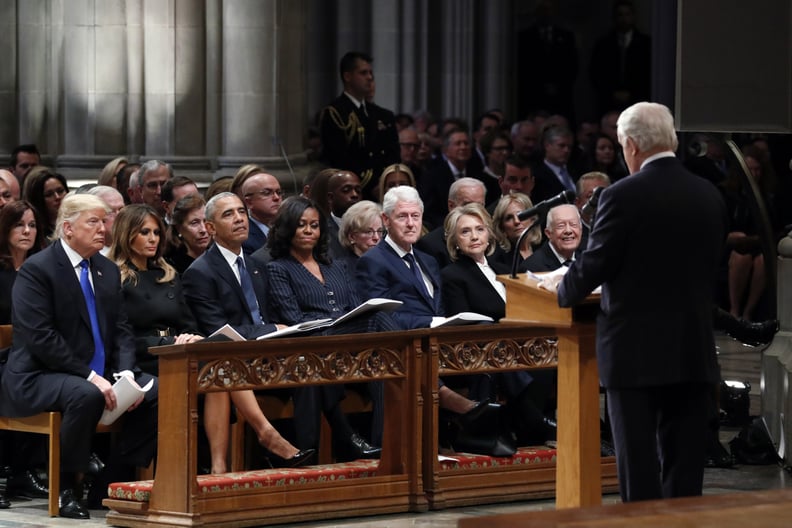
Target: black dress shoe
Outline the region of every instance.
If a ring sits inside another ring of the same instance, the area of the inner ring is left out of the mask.
[[[105,467],[104,462],[100,459],[96,453],[91,453],[88,463],[88,465],[86,473],[93,475],[99,475]]]
[[[771,320],[760,322],[751,322],[740,319],[727,330],[728,335],[748,345],[757,346],[771,342],[775,334],[779,329],[779,320]]]
[[[355,433],[346,441],[344,446],[340,448],[336,458],[340,462],[347,462],[359,459],[379,459],[381,452],[381,448],[372,446],[363,438],[359,435]]]
[[[7,482],[7,492],[9,496],[13,496],[30,499],[35,498],[47,498],[49,494],[48,488],[43,484],[32,470],[28,470],[10,477]]]
[[[316,451],[313,449],[299,450],[295,455],[289,458],[283,458],[273,453],[268,456],[267,459],[272,468],[295,468],[307,464],[314,455]]]
[[[0,509],[6,509],[10,508],[11,504],[10,502],[1,491],[0,493]]]
[[[75,497],[71,489],[66,489],[61,492],[59,499],[59,516],[61,517],[75,519],[89,519],[90,517],[89,511],[81,505]]]
[[[463,414],[459,414],[451,420],[462,429],[470,426],[484,414],[488,410],[489,402],[489,398],[486,398],[480,401],[474,403],[475,404],[470,410]]]

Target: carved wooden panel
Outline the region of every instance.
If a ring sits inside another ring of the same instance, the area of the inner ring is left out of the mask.
[[[557,340],[546,337],[523,339],[505,339],[501,338],[488,341],[463,341],[455,343],[439,343],[440,374],[448,374],[469,371],[473,372],[479,371],[533,367],[538,368],[557,367],[558,357]]]
[[[200,392],[285,387],[324,382],[355,382],[404,377],[406,371],[401,350],[378,347],[359,351],[335,350],[327,353],[301,351],[288,354],[269,355],[250,358],[229,358],[210,360],[201,366],[198,376],[198,388]]]

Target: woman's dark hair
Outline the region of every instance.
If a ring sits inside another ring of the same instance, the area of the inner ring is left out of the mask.
[[[180,199],[176,204],[171,214],[171,221],[167,229],[167,240],[169,247],[176,248],[182,247],[183,243],[180,237],[179,229],[183,227],[188,215],[195,209],[204,208],[206,204],[204,198],[199,195],[193,194],[189,194]]]
[[[8,269],[13,269],[13,262],[9,240],[11,231],[14,227],[21,219],[26,211],[29,210],[33,212],[37,227],[36,232],[35,243],[28,253],[28,257],[41,249],[45,246],[44,230],[37,212],[30,202],[23,200],[7,203],[0,211],[0,267]]]
[[[285,200],[281,205],[277,215],[270,230],[267,242],[272,259],[284,258],[290,254],[292,240],[297,230],[300,219],[305,211],[310,208],[317,210],[319,216],[320,230],[319,240],[313,251],[314,257],[319,263],[328,264],[332,261],[328,255],[329,243],[329,237],[326,216],[314,202],[306,198],[298,196],[294,196]]]
[[[54,178],[60,182],[65,190],[68,192],[69,188],[68,184],[64,176],[45,166],[38,166],[33,168],[26,178],[23,187],[23,198],[31,204],[37,213],[38,217],[45,222],[49,221],[44,195],[44,188],[47,181]],[[41,226],[46,229],[46,225]]]

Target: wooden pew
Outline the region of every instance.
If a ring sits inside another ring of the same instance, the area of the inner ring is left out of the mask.
[[[160,390],[157,475],[147,490],[137,490],[120,498],[114,494],[103,503],[112,510],[107,516],[108,523],[118,526],[248,526],[369,514],[425,510],[426,503],[420,478],[422,402],[420,388],[420,343],[427,331],[414,331],[336,336],[286,338],[276,340],[178,345],[150,349],[160,358]],[[312,467],[294,469],[288,485],[256,486],[245,482],[245,475],[233,475],[236,480],[229,486],[214,486],[205,484],[211,477],[197,477],[197,458],[198,394],[212,391],[292,387],[308,384],[365,382],[378,379],[385,383],[385,421],[382,457],[373,476],[318,482],[301,479],[298,475],[311,473]]]
[[[514,457],[483,459],[476,457],[469,465],[442,463],[438,460],[438,378],[465,374],[488,373],[526,369],[556,368],[558,364],[558,347],[551,328],[522,323],[501,323],[496,325],[459,326],[432,330],[422,343],[424,347],[421,355],[424,360],[422,385],[424,393],[423,487],[431,509],[550,497],[556,493],[556,458],[540,446],[532,450],[523,450]],[[611,457],[601,460],[602,482],[606,489],[615,491],[617,486],[615,459]]]

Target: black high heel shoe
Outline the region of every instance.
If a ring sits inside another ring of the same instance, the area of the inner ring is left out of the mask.
[[[287,458],[283,458],[273,453],[268,456],[267,460],[271,468],[295,468],[307,464],[316,453],[315,449],[307,449],[298,451],[294,456]]]

